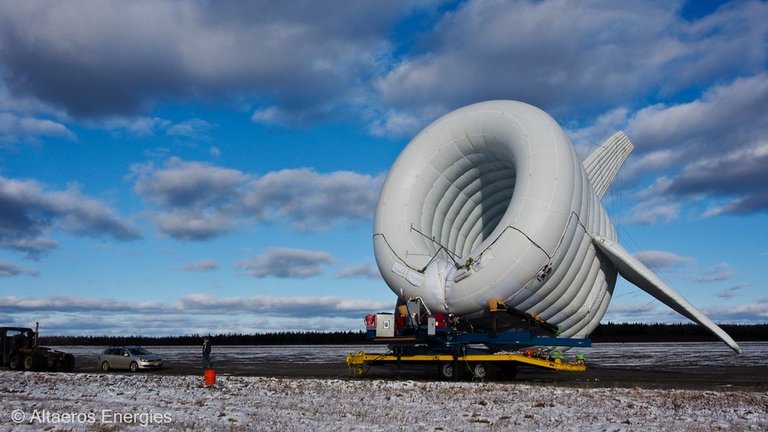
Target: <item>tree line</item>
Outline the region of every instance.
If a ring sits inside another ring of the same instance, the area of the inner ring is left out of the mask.
[[[598,325],[591,336],[592,342],[696,342],[717,341],[718,339],[702,326],[691,323],[672,324],[620,323],[609,323]],[[737,341],[768,341],[768,323],[763,324],[718,324],[722,329]]]
[[[116,336],[39,336],[39,345],[64,345],[107,346],[130,345],[162,346],[167,345],[175,346],[184,345],[201,345],[204,337],[209,337],[215,345],[349,345],[363,343],[367,340],[363,331],[312,332],[306,331],[286,332],[278,332],[247,334],[238,333],[216,334],[198,334],[175,336],[146,336],[142,335]]]
[[[124,336],[40,336],[38,344],[59,346],[64,345],[106,346],[119,345],[173,346],[182,345],[200,345],[204,337],[210,337],[215,345],[352,345],[367,343],[366,334],[362,331],[312,332],[307,331],[291,332],[286,331],[252,334],[232,333],[211,335],[151,336],[136,335]],[[605,342],[700,342],[718,340],[704,328],[695,324],[680,324],[612,323],[599,324],[591,336],[591,340],[596,343]],[[755,324],[719,325],[737,341],[768,341],[768,323],[764,324]]]

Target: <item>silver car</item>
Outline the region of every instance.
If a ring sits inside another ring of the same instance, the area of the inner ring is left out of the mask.
[[[98,358],[99,364],[102,371],[106,372],[112,369],[128,369],[133,372],[143,369],[157,368],[162,367],[163,363],[161,357],[148,351],[141,347],[137,346],[121,346],[119,347],[112,347],[108,348],[101,353]]]

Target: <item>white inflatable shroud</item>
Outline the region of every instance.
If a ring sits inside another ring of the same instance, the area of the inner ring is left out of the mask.
[[[618,245],[615,231],[599,200],[633,147],[624,133],[617,133],[582,163],[564,131],[548,114],[528,104],[511,101],[490,101],[467,106],[441,117],[418,134],[401,153],[388,174],[379,199],[374,226],[374,249],[379,270],[390,288],[401,298],[421,297],[429,310],[451,313],[470,321],[483,317],[491,300],[502,301],[514,308],[536,316],[560,328],[562,337],[587,337],[598,324],[608,307],[618,272],[677,311],[706,327],[738,352],[739,348],[732,339],[688,302],[658,279],[640,275],[653,274]]]

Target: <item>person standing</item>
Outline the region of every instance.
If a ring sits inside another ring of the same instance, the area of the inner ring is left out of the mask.
[[[207,369],[211,368],[210,356],[211,350],[211,343],[210,339],[206,337],[203,341],[202,353],[203,357],[203,366],[206,370]]]

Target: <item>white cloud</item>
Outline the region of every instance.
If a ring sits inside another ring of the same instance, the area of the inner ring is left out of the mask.
[[[76,138],[75,134],[63,124],[53,120],[21,115],[11,112],[0,112],[0,143],[7,142],[27,141],[33,139],[45,137],[60,138],[75,140]]]
[[[652,302],[635,305],[623,305],[611,304],[601,322],[633,322],[656,323],[691,323],[688,319],[665,307],[659,308],[655,306],[661,304],[654,300]],[[705,307],[700,309],[703,313],[717,323],[764,323],[768,318],[768,303],[764,301],[748,303],[726,306]]]
[[[361,318],[367,313],[392,306],[389,302],[384,303],[367,300],[352,299],[334,296],[306,296],[284,297],[267,296],[235,297],[224,298],[201,294],[194,294],[180,298],[181,307],[186,311],[206,311],[210,313],[261,313],[272,316],[310,317],[315,316],[348,316]]]
[[[111,312],[130,313],[134,312],[155,313],[169,313],[180,310],[177,305],[171,305],[158,302],[135,302],[93,298],[61,296],[54,296],[39,298],[25,298],[14,296],[0,297],[0,310],[8,313],[26,311],[57,312]]]
[[[684,167],[680,175],[670,187],[671,192],[679,194],[710,193],[716,195],[749,194],[753,198],[764,199],[764,189],[760,186],[768,181],[768,174],[765,169],[768,164],[768,134],[764,142],[739,148],[725,150],[715,155],[710,155],[691,162]],[[745,211],[750,206],[744,206],[742,200],[741,204]],[[751,210],[762,208],[758,205]]]
[[[679,255],[665,251],[650,250],[634,253],[635,257],[651,268],[655,268],[664,270],[684,266],[694,265],[696,262],[694,258]]]
[[[722,306],[707,308],[702,311],[716,321],[722,322],[745,323],[765,323],[768,319],[768,302],[763,301],[753,303],[730,306]]]
[[[269,248],[265,254],[239,262],[236,267],[258,278],[270,277],[285,278],[295,278],[302,279],[322,274],[325,266],[336,262],[335,258],[326,252],[291,248],[276,248]]]
[[[720,298],[727,299],[733,298],[738,296],[745,289],[749,287],[749,285],[741,284],[727,288],[716,293],[716,296]]]
[[[218,269],[218,262],[213,259],[203,259],[198,261],[186,264],[181,268],[185,271],[198,272],[206,272],[213,271]]]
[[[760,107],[765,105],[768,95],[768,74],[763,72],[712,86],[698,99],[691,102],[671,105],[658,104],[644,108],[633,114],[630,118],[627,131],[643,150],[682,145],[694,146],[692,152],[696,154],[709,149],[709,155],[717,154],[712,147],[722,148],[722,140],[741,139],[751,143],[755,136],[762,136],[768,127],[768,121],[760,112]],[[742,127],[743,123],[748,121],[749,127]]]
[[[221,5],[147,1],[95,3],[79,0],[62,5],[28,0],[2,16],[0,54],[4,67],[0,98],[11,94],[22,103],[11,115],[44,123],[30,113],[57,113],[49,127],[64,127],[60,119],[100,119],[104,124],[146,134],[162,129],[175,136],[197,136],[210,126],[195,118],[172,125],[168,120],[146,116],[157,103],[213,99],[251,108],[253,121],[286,125],[357,113],[374,135],[408,136],[440,114],[458,106],[487,99],[509,98],[535,103],[560,118],[583,122],[605,110],[628,109],[645,98],[663,101],[638,113],[635,131],[649,140],[640,146],[657,149],[663,137],[684,135],[686,127],[675,129],[674,120],[702,107],[701,103],[670,108],[663,103],[664,98],[702,89],[716,80],[721,82],[763,73],[765,64],[768,6],[758,1],[727,3],[710,15],[692,20],[681,16],[682,3],[529,1],[469,1],[447,6],[435,2],[363,1],[326,14],[327,6],[313,2]],[[400,40],[392,35],[400,23],[429,15],[431,22],[412,39]],[[717,127],[718,121],[702,122],[705,127]]]
[[[191,240],[204,240],[224,233],[232,229],[236,223],[236,215],[231,208],[239,199],[240,189],[248,176],[237,170],[222,168],[199,162],[188,162],[172,157],[163,168],[158,168],[152,163],[138,164],[131,167],[132,176],[135,180],[134,191],[148,202],[158,205],[161,209],[153,218],[155,224],[161,231],[178,239]]]
[[[0,314],[4,314],[9,321],[24,322],[42,321],[46,334],[124,334],[125,329],[139,329],[137,334],[154,335],[176,335],[200,333],[223,333],[257,331],[297,331],[362,330],[362,316],[371,312],[390,310],[394,309],[394,301],[384,302],[356,299],[334,296],[308,296],[282,297],[265,295],[245,297],[220,297],[204,294],[190,294],[179,298],[174,302],[141,302],[106,299],[58,296],[37,298],[24,298],[13,296],[0,297]]]
[[[64,4],[25,0],[2,15],[0,45],[7,85],[16,93],[25,93],[64,109],[74,117],[133,116],[148,111],[156,100],[216,97],[239,99],[246,95],[267,95],[283,108],[301,107],[312,112],[330,99],[342,100],[349,95],[361,77],[376,69],[380,50],[385,46],[393,23],[413,8],[408,1],[360,1],[329,12],[326,5],[308,1],[289,4],[275,3],[183,3],[142,0],[132,2],[75,0]]]
[[[38,260],[50,250],[56,249],[59,245],[59,243],[53,240],[39,237],[27,237],[22,233],[18,233],[19,237],[12,237],[4,238],[0,237],[0,248],[3,248],[15,250],[25,253],[27,259]]]
[[[0,260],[0,278],[5,277],[12,277],[21,275],[34,276],[39,276],[39,271],[18,266],[11,263]]]
[[[509,98],[531,102],[555,114],[576,115],[580,112],[609,107],[614,104],[659,93],[669,94],[700,86],[714,78],[733,77],[762,71],[765,59],[765,27],[760,23],[768,14],[768,6],[753,2],[729,6],[700,21],[687,21],[677,14],[678,6],[647,2],[569,2],[556,0],[538,2],[472,1],[463,3],[452,13],[445,14],[433,31],[424,36],[423,42],[376,84],[382,99],[392,107],[412,109],[440,106],[443,111],[483,99]]]
[[[363,277],[364,278],[380,280],[381,276],[377,267],[372,265],[368,262],[357,265],[345,267],[338,272],[335,277],[339,279]]]
[[[197,118],[193,118],[175,122],[162,117],[137,115],[112,115],[85,119],[80,122],[89,128],[106,130],[116,137],[127,137],[131,139],[141,139],[164,135],[178,139],[183,138],[193,140],[202,140],[207,138],[211,131],[215,129],[216,125],[205,120]],[[71,123],[76,119],[66,118]]]
[[[118,135],[125,133],[132,136],[144,137],[156,135],[158,133],[167,129],[172,126],[172,121],[157,117],[129,116],[112,116],[97,120],[90,120],[85,122],[86,125],[95,128],[107,129]]]
[[[188,210],[172,210],[159,212],[153,219],[155,226],[162,232],[176,239],[181,240],[197,241],[206,240],[221,235],[230,231],[234,228],[235,222],[232,216],[224,212],[209,212],[197,209],[192,209]]]
[[[215,126],[209,122],[198,118],[194,118],[171,125],[167,130],[167,134],[171,136],[195,139],[205,138]]]
[[[286,123],[286,119],[284,115],[279,108],[275,107],[269,107],[256,110],[252,115],[251,118],[254,122],[268,124],[282,124]]]
[[[152,163],[138,164],[131,167],[131,178],[135,180],[134,191],[146,201],[159,207],[152,217],[156,227],[174,238],[189,240],[204,240],[228,232],[243,222],[274,223],[284,224],[297,231],[318,231],[330,229],[341,224],[352,224],[372,219],[384,175],[374,176],[347,171],[338,171],[325,174],[309,169],[286,169],[268,173],[260,177],[202,162],[188,162],[173,157],[161,168]]]
[[[681,203],[673,200],[668,197],[660,196],[639,202],[628,212],[628,216],[622,218],[622,223],[631,224],[641,224],[646,225],[661,222],[670,222],[676,219],[680,215],[681,209]]]
[[[49,191],[41,184],[32,180],[17,180],[0,177],[0,246],[20,250],[34,257],[57,246],[56,242],[44,237],[53,229],[59,229],[83,236],[106,236],[120,240],[133,240],[140,237],[138,230],[129,222],[116,215],[114,211],[95,199],[82,195],[77,185],[70,185],[68,189],[61,191]]]
[[[758,213],[768,208],[768,193],[762,187],[768,180],[768,171],[764,169],[768,162],[768,119],[763,115],[761,107],[768,105],[768,74],[764,73],[719,85],[708,90],[701,98],[689,103],[667,106],[657,105],[640,110],[629,119],[629,134],[638,148],[640,159],[631,159],[628,165],[628,175],[636,178],[649,173],[666,171],[662,189],[657,182],[653,187],[655,194],[648,194],[649,202],[639,203],[638,208],[642,215],[633,219],[647,222],[659,218],[648,215],[650,209],[659,209],[670,218],[676,217],[669,209],[679,205],[686,200],[715,199],[701,213],[705,216]]]
[[[141,164],[132,166],[131,170],[136,179],[134,189],[139,195],[164,207],[179,208],[202,208],[231,200],[239,185],[248,177],[238,170],[216,167],[206,163],[198,162],[189,162],[176,158],[171,158],[162,169],[151,163]]]
[[[609,306],[601,322],[627,322],[631,323],[642,322],[669,322],[675,319],[685,319],[669,309],[665,308],[659,308],[660,304],[655,300],[647,300],[643,297],[643,303],[635,304],[619,304],[613,301]]]
[[[374,211],[384,176],[373,176],[346,171],[338,171],[327,174],[322,174],[310,169],[286,169],[267,174],[250,182],[244,195],[242,203],[243,213],[259,221],[288,223],[293,229],[300,231],[314,231],[327,229],[340,223],[371,219]]]
[[[728,213],[742,215],[764,211],[768,206],[768,193],[759,186],[768,181],[764,167],[768,161],[768,121],[761,113],[760,107],[768,103],[768,75],[761,74],[720,84],[707,90],[702,97],[692,102],[674,105],[655,105],[636,112],[616,116],[615,129],[625,127],[636,147],[622,172],[622,178],[631,180],[630,184],[648,180],[644,176],[659,176],[652,185],[636,193],[637,203],[625,220],[630,223],[649,223],[676,220],[684,206],[701,203],[706,207],[700,214],[709,217]],[[577,131],[578,136],[589,135],[591,127]]]
[[[728,280],[734,277],[733,271],[731,267],[728,263],[723,262],[717,264],[709,269],[701,276],[696,279],[696,281],[701,282],[716,282]]]
[[[391,109],[384,112],[376,113],[376,119],[370,121],[368,129],[371,134],[375,136],[385,136],[394,138],[398,138],[404,136],[413,136],[422,128],[426,126],[431,121],[438,117],[440,113],[440,109],[429,109],[417,111],[415,110],[399,110]]]
[[[635,158],[630,158],[625,166],[623,175],[628,178],[637,178],[648,172],[659,172],[679,164],[686,156],[686,152],[684,148],[667,148],[663,149],[655,150],[642,154]],[[671,180],[664,178],[667,182],[671,183]]]

